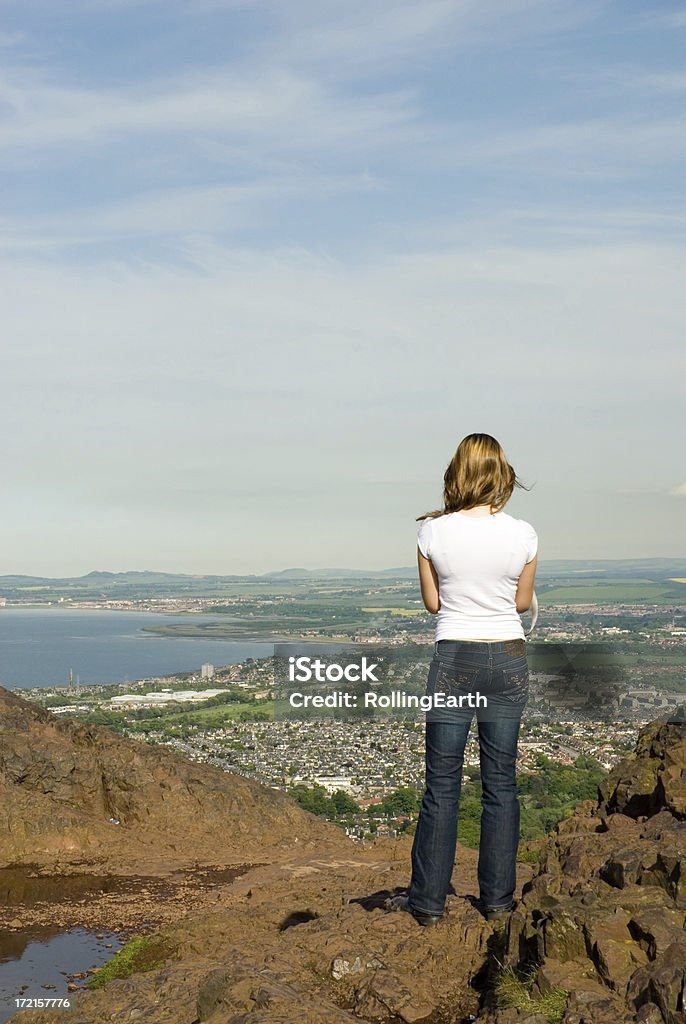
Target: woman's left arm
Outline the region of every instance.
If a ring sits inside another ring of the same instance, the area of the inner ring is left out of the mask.
[[[431,561],[423,555],[418,547],[417,553],[421,593],[424,604],[427,610],[432,614],[436,614],[440,610],[439,582],[435,569]]]

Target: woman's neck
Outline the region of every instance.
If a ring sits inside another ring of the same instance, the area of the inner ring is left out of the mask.
[[[480,505],[467,509],[460,509],[461,514],[473,517],[474,518],[488,517],[495,514],[492,510],[492,505]]]

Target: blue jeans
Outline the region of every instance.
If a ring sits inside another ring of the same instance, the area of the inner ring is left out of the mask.
[[[519,839],[520,812],[516,783],[517,746],[521,717],[528,699],[529,679],[524,640],[482,642],[445,640],[436,642],[428,676],[426,694],[444,693],[463,700],[461,707],[435,709],[426,712],[426,782],[411,854],[412,874],[408,897],[411,908],[431,914],[442,914],[454,865],[464,752],[472,719],[476,713],[479,741],[482,796],[481,834],[478,867],[478,878],[481,902],[488,908],[506,907],[511,903],[516,883],[516,857]],[[471,703],[485,699],[488,706],[469,706],[471,692]]]

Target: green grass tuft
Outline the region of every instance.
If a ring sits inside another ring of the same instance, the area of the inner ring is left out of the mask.
[[[100,988],[112,980],[128,977],[136,973],[157,969],[168,959],[176,955],[174,948],[160,934],[150,936],[135,936],[125,945],[90,978],[85,987],[91,989]]]
[[[555,988],[549,993],[543,996],[535,997],[530,994],[535,978],[535,969],[527,973],[522,973],[511,967],[502,968],[495,985],[496,1002],[499,1008],[510,1008],[543,1014],[550,1024],[560,1024],[563,1018],[570,993],[561,988]]]

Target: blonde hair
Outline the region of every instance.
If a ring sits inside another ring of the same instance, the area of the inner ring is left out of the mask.
[[[528,490],[518,479],[514,470],[507,460],[504,450],[498,441],[489,434],[475,433],[463,437],[444,474],[443,508],[418,516],[417,520],[437,517],[457,511],[487,504],[497,512],[503,508],[511,496],[515,486]]]

